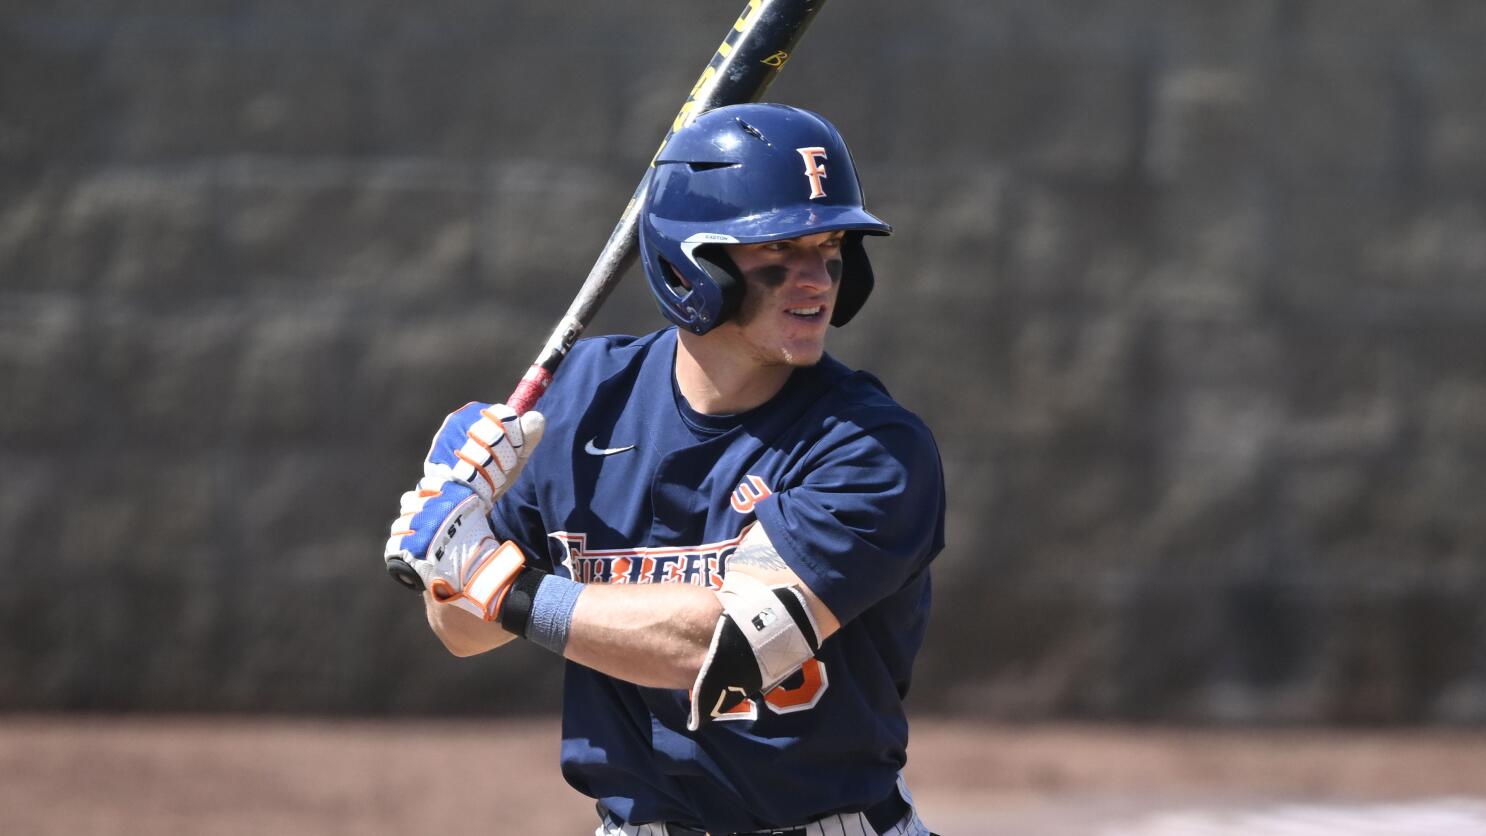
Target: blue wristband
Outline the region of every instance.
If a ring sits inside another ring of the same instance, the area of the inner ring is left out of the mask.
[[[532,599],[530,614],[524,634],[528,640],[561,656],[567,643],[577,599],[584,588],[583,584],[555,575],[546,575],[542,580]]]

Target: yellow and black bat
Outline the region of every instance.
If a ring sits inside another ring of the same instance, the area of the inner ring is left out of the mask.
[[[634,194],[570,306],[549,337],[541,353],[506,402],[519,413],[530,409],[549,385],[557,367],[635,258],[639,208],[654,170],[654,160],[671,136],[700,114],[720,106],[757,101],[787,61],[799,39],[826,0],[750,0],[699,77],[663,139]]]

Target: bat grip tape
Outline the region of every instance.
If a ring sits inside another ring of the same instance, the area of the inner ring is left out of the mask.
[[[503,629],[560,655],[565,648],[571,626],[572,614],[584,585],[528,566],[520,572],[508,592],[501,608],[500,621]]]

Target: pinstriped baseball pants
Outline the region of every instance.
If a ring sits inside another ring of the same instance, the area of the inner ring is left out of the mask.
[[[904,818],[884,833],[877,833],[862,814],[842,814],[829,816],[804,825],[806,836],[933,836],[918,816],[906,784],[900,774],[898,781],[898,789],[909,809]],[[664,824],[617,825],[604,820],[594,832],[594,836],[668,836]]]

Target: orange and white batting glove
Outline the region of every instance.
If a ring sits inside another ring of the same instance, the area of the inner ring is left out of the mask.
[[[425,477],[450,478],[467,484],[489,509],[514,482],[542,437],[546,422],[539,412],[529,411],[519,416],[505,404],[470,403],[446,417],[432,443],[424,462]]]
[[[458,480],[425,476],[416,489],[402,495],[400,516],[393,522],[384,558],[400,558],[413,567],[436,602],[455,605],[487,621],[498,621],[505,595],[526,560],[515,542],[498,542],[490,528],[487,503],[465,483]]]

